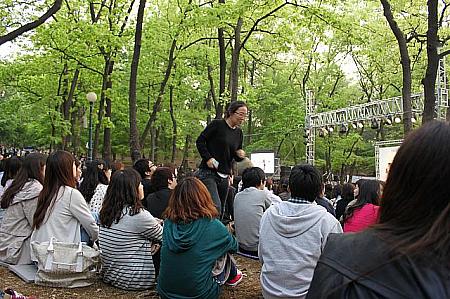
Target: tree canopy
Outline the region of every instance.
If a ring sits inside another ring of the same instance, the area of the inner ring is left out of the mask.
[[[17,1],[0,0],[1,59],[0,64],[0,144],[19,147],[30,146],[46,149],[66,149],[78,155],[85,155],[88,136],[87,121],[90,107],[85,95],[93,90],[99,97],[94,106],[94,156],[109,160],[147,156],[159,163],[168,162],[193,166],[199,159],[195,146],[195,139],[208,122],[222,114],[225,104],[236,99],[247,101],[249,108],[249,118],[244,126],[244,147],[248,153],[263,150],[275,151],[284,166],[305,161],[304,126],[306,94],[309,89],[313,92],[318,112],[400,95],[422,90],[434,82],[432,76],[438,45],[442,56],[448,53],[446,43],[449,38],[447,1],[340,1],[332,0],[310,1],[286,0],[160,0],[156,1],[114,0]],[[400,125],[383,125],[378,129],[351,130],[345,134],[334,133],[316,140],[316,162],[324,171],[339,174],[374,173],[373,141],[401,138],[409,130],[405,122],[405,129]],[[405,45],[407,52],[399,51],[399,45]],[[395,33],[392,21],[398,26]],[[404,84],[409,77],[410,87]],[[21,49],[9,53],[10,48]]]

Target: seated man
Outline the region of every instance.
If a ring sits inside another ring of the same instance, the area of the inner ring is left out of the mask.
[[[271,200],[268,194],[264,191],[265,183],[265,172],[260,168],[256,167],[252,167],[244,170],[242,177],[243,189],[241,192],[237,193],[234,202],[234,211],[235,231],[240,253],[241,252],[258,258],[259,228],[261,218],[265,210],[269,208],[271,204]]]
[[[289,179],[289,188],[291,192],[291,197],[288,201],[284,201],[270,207],[264,214],[261,220],[259,246],[259,257],[262,267],[260,280],[264,298],[305,298],[310,285],[315,267],[325,245],[329,233],[342,233],[342,229],[338,221],[322,207],[313,202],[321,190],[321,177],[316,168],[310,165],[299,165],[292,169]]]

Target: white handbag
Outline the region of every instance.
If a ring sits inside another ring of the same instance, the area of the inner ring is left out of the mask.
[[[38,270],[35,277],[35,283],[41,285],[56,287],[65,287],[69,288],[89,286],[94,283],[96,273],[96,269],[99,264],[99,251],[81,243],[77,244],[72,243],[58,242],[55,238],[51,238],[49,242],[31,242],[32,251],[38,262]]]

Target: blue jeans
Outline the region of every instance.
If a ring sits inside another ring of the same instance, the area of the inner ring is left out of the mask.
[[[201,180],[205,184],[212,198],[214,204],[218,210],[220,219],[222,219],[222,215],[223,207],[227,197],[229,184],[228,178],[222,178],[214,170],[200,168],[194,175]]]
[[[83,242],[89,245],[93,243],[94,242],[90,240],[90,237],[86,230],[81,226],[80,229],[81,238],[81,242]],[[91,213],[94,218],[98,226],[99,224],[99,213]]]

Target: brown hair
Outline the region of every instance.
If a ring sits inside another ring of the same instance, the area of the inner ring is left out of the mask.
[[[75,188],[76,184],[76,180],[73,171],[73,167],[75,160],[72,154],[66,151],[59,150],[50,154],[47,160],[46,165],[45,177],[44,179],[43,188],[39,196],[36,210],[33,219],[33,229],[38,229],[43,222],[49,208],[52,209],[56,200],[57,194],[61,186],[67,186]]]
[[[170,197],[168,206],[164,213],[164,217],[175,223],[187,223],[202,218],[214,218],[218,216],[218,212],[213,202],[210,194],[205,185],[198,179],[194,177],[187,177],[177,184]]]

